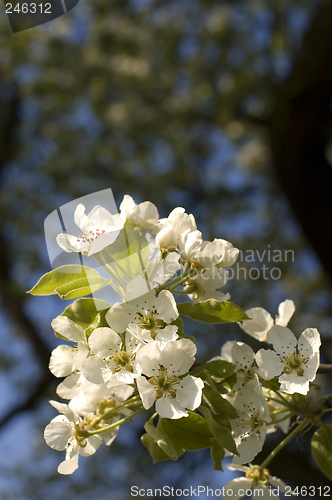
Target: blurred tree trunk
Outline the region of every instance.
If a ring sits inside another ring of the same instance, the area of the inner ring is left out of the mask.
[[[292,73],[275,91],[275,108],[267,123],[274,165],[280,180],[282,188],[287,196],[296,217],[301,226],[306,237],[321,261],[328,278],[332,283],[332,169],[325,155],[325,149],[331,138],[332,115],[331,110],[332,84],[332,0],[321,1],[316,17],[309,31],[304,39],[302,47],[295,60]]]

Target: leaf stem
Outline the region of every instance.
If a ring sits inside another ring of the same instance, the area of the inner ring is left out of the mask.
[[[94,420],[94,425],[97,425],[100,421],[105,419],[113,413],[118,411],[123,408],[125,408],[132,405],[136,405],[141,403],[139,394],[137,395],[132,398],[126,401],[115,407],[111,408],[104,413],[95,419]]]
[[[277,454],[286,444],[302,430],[307,426],[309,422],[305,418],[304,420],[300,422],[294,430],[280,443],[277,446],[268,456],[263,462],[260,466],[260,469],[263,470],[268,464]]]
[[[135,416],[141,412],[144,411],[144,407],[142,405],[140,408],[133,412],[129,415],[105,427],[98,429],[94,431],[88,431],[88,435],[93,435],[102,433],[117,427],[127,421],[132,419]]]

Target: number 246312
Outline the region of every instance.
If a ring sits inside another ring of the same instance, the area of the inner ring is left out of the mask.
[[[46,4],[41,3],[39,4],[33,3],[27,4],[29,3],[23,3],[21,6],[18,2],[14,7],[12,3],[6,3],[6,12],[7,14],[18,13],[32,13],[30,14],[37,13],[51,13],[51,3],[44,3]]]

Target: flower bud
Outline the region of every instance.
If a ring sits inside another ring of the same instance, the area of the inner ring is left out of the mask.
[[[169,226],[164,228],[158,233],[156,237],[156,241],[160,248],[163,249],[175,249],[177,246],[178,240],[176,235],[173,229]]]

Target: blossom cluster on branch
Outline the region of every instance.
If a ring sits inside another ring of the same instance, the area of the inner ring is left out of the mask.
[[[322,431],[331,433],[330,427],[320,421],[330,410],[329,396],[321,396],[314,382],[319,364],[320,335],[315,328],[307,328],[298,339],[287,326],[296,308],[290,299],[281,303],[275,320],[261,306],[244,311],[229,301],[230,295],[221,291],[228,279],[228,268],[236,262],[239,250],[226,240],[205,241],[197,228],[194,216],[178,206],[165,218],[161,219],[156,206],[149,202],[138,204],[127,194],[120,206],[120,214],[112,214],[98,204],[88,215],[82,203],[77,206],[73,217],[81,233],[73,236],[63,232],[57,236],[57,244],[67,253],[78,252],[97,261],[99,267],[107,277],[101,276],[95,267],[72,265],[62,266],[44,275],[29,292],[34,295],[58,294],[62,299],[76,299],[51,323],[56,335],[65,341],[52,352],[49,367],[54,375],[63,379],[57,388],[57,395],[68,403],[50,402],[59,413],[46,427],[44,436],[48,445],[55,450],[65,450],[65,460],[57,467],[60,474],[70,474],[77,470],[79,455],[92,455],[102,443],[110,446],[116,437],[120,426],[140,413],[147,412],[148,418],[142,440],[155,462],[170,459],[175,460],[187,450],[210,448],[214,468],[221,470],[224,456],[233,456],[232,468],[245,473],[245,477],[230,481],[235,493],[232,498],[240,498],[240,484],[255,487],[264,486],[265,496],[269,497],[268,484],[278,484],[282,492],[286,484],[270,475],[266,466],[278,451],[297,433],[305,432],[314,425],[319,427],[313,438],[313,455],[316,462],[328,476],[332,472],[321,466],[319,446]],[[195,363],[197,349],[195,339],[185,335],[181,315],[203,323],[236,323],[249,335],[270,345],[256,352],[246,343],[228,341],[222,346],[220,355],[203,364]],[[267,435],[279,428],[285,436],[261,466],[251,464],[262,449]],[[120,301],[114,304],[91,297],[93,293],[104,287],[112,287],[119,295]],[[175,296],[187,297],[191,300],[176,302]],[[312,396],[310,389],[313,384],[317,395]]]

